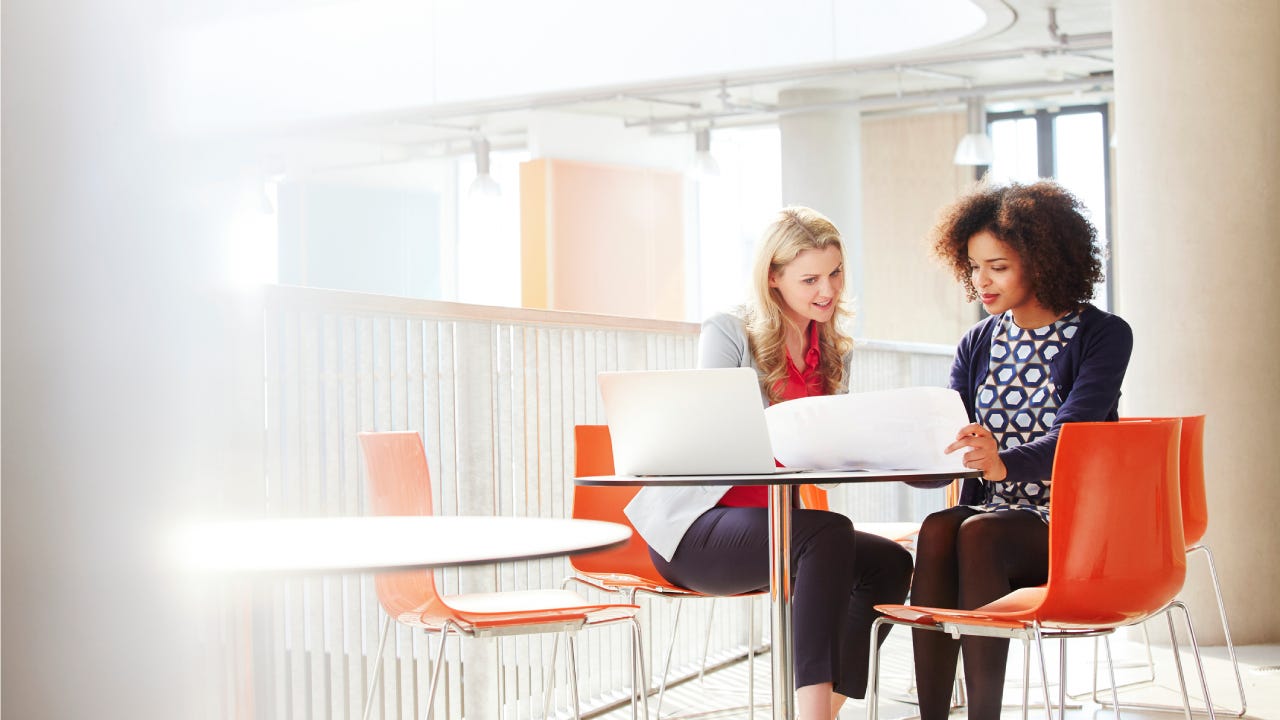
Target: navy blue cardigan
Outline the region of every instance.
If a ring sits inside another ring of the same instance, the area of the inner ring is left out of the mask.
[[[1060,405],[1053,425],[1045,435],[1021,446],[1000,451],[999,455],[1008,470],[1006,481],[1015,482],[1050,479],[1060,425],[1067,422],[1117,420],[1121,384],[1132,352],[1133,339],[1129,325],[1119,317],[1086,304],[1081,312],[1078,334],[1050,363],[1050,375],[1056,387]],[[950,387],[961,395],[970,419],[975,420],[974,395],[988,373],[991,337],[1001,316],[990,316],[971,328],[959,344],[950,374]],[[979,504],[984,501],[983,480],[967,479],[963,485],[959,502],[963,505]]]

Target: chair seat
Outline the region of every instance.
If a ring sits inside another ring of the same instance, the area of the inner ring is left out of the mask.
[[[709,595],[668,583],[658,582],[633,575],[616,573],[602,573],[578,571],[576,576],[582,580],[592,582],[609,589],[630,589],[655,595],[664,595],[674,597],[685,597],[708,598],[724,597],[728,598],[739,597],[752,597],[764,594],[765,591],[743,593],[736,595],[727,595],[723,596]]]
[[[915,625],[936,627],[948,623],[984,627],[1018,629],[1036,620],[1045,629],[1069,631],[1120,626],[1134,622],[1134,615],[1117,612],[1094,612],[1087,617],[1081,616],[1081,609],[1075,609],[1071,617],[1055,617],[1052,612],[1044,613],[1043,608],[1048,592],[1046,585],[1017,589],[990,603],[970,611],[909,605],[878,605],[874,608],[884,615],[898,621]]]
[[[460,627],[463,631],[501,627],[526,627],[574,623],[590,625],[624,619],[636,615],[640,606],[619,603],[599,604],[590,603],[579,594],[565,590],[525,590],[449,595],[441,597],[445,607],[425,605],[397,613],[394,618],[403,624],[430,629],[439,629],[449,622]]]
[[[634,588],[652,593],[660,593],[684,595],[700,595],[699,593],[636,575],[623,573],[577,571],[577,575],[583,578],[610,588]]]
[[[528,590],[444,595],[443,600],[451,608],[461,613],[493,614],[520,611],[535,613],[546,611],[568,610],[587,607],[596,607],[579,594],[568,590],[550,589]]]
[[[921,525],[919,522],[862,522],[855,524],[855,529],[899,542],[908,540],[919,533]]]
[[[898,543],[914,554],[916,541],[922,524],[918,522],[865,522],[863,523],[855,523],[855,530],[879,536]]]

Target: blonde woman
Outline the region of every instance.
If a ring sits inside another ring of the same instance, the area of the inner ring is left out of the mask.
[[[847,387],[852,340],[838,326],[848,313],[842,302],[845,257],[839,231],[826,217],[809,208],[793,207],[782,209],[763,235],[753,267],[753,300],[734,314],[716,314],[703,324],[700,345],[700,367],[753,367],[759,375],[762,402],[767,405],[797,398],[843,392]],[[865,694],[870,631],[876,603],[900,603],[908,594],[913,559],[897,542],[856,531],[846,516],[828,511],[796,509],[792,517],[792,552],[795,677],[799,715],[806,720],[832,720],[847,697],[861,698]],[[707,594],[728,595],[767,590],[769,565],[766,487],[644,488],[627,508],[627,514],[649,546],[656,567],[668,581]]]

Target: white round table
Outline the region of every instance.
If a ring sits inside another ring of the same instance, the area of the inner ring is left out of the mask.
[[[204,523],[183,528],[174,545],[180,565],[193,570],[232,572],[330,573],[397,570],[465,565],[553,557],[610,548],[622,544],[630,537],[631,529],[618,523],[570,519],[457,516],[381,516],[371,517],[303,518]]]

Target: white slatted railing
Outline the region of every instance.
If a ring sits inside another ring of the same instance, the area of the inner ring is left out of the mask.
[[[572,492],[573,424],[604,422],[595,379],[598,370],[696,367],[698,325],[567,313],[484,307],[288,287],[269,288],[265,308],[266,475],[262,497],[265,513],[283,516],[359,515],[365,512],[357,431],[414,429],[422,434],[432,475],[437,514],[568,517]],[[254,622],[254,703],[258,716],[278,718],[359,718],[378,638],[379,616],[369,575],[285,580],[274,586],[269,610]],[[540,718],[552,636],[453,641],[448,649],[436,706],[436,718]],[[423,634],[398,627],[388,644],[374,717],[422,718],[433,656]],[[861,343],[851,384],[857,390],[945,384],[949,350]],[[580,694],[585,708],[605,706],[626,696],[628,637],[620,627],[579,633]],[[566,559],[436,571],[444,593],[557,587],[569,571]],[[941,494],[877,486],[832,493],[832,506],[855,517],[894,520],[916,519],[941,506]],[[713,660],[744,651],[747,604],[718,602],[708,644]],[[686,669],[702,661],[707,602],[687,604],[672,666]],[[659,671],[673,618],[673,602],[647,602],[643,617],[647,659]],[[568,704],[561,660],[556,705],[563,710]]]

